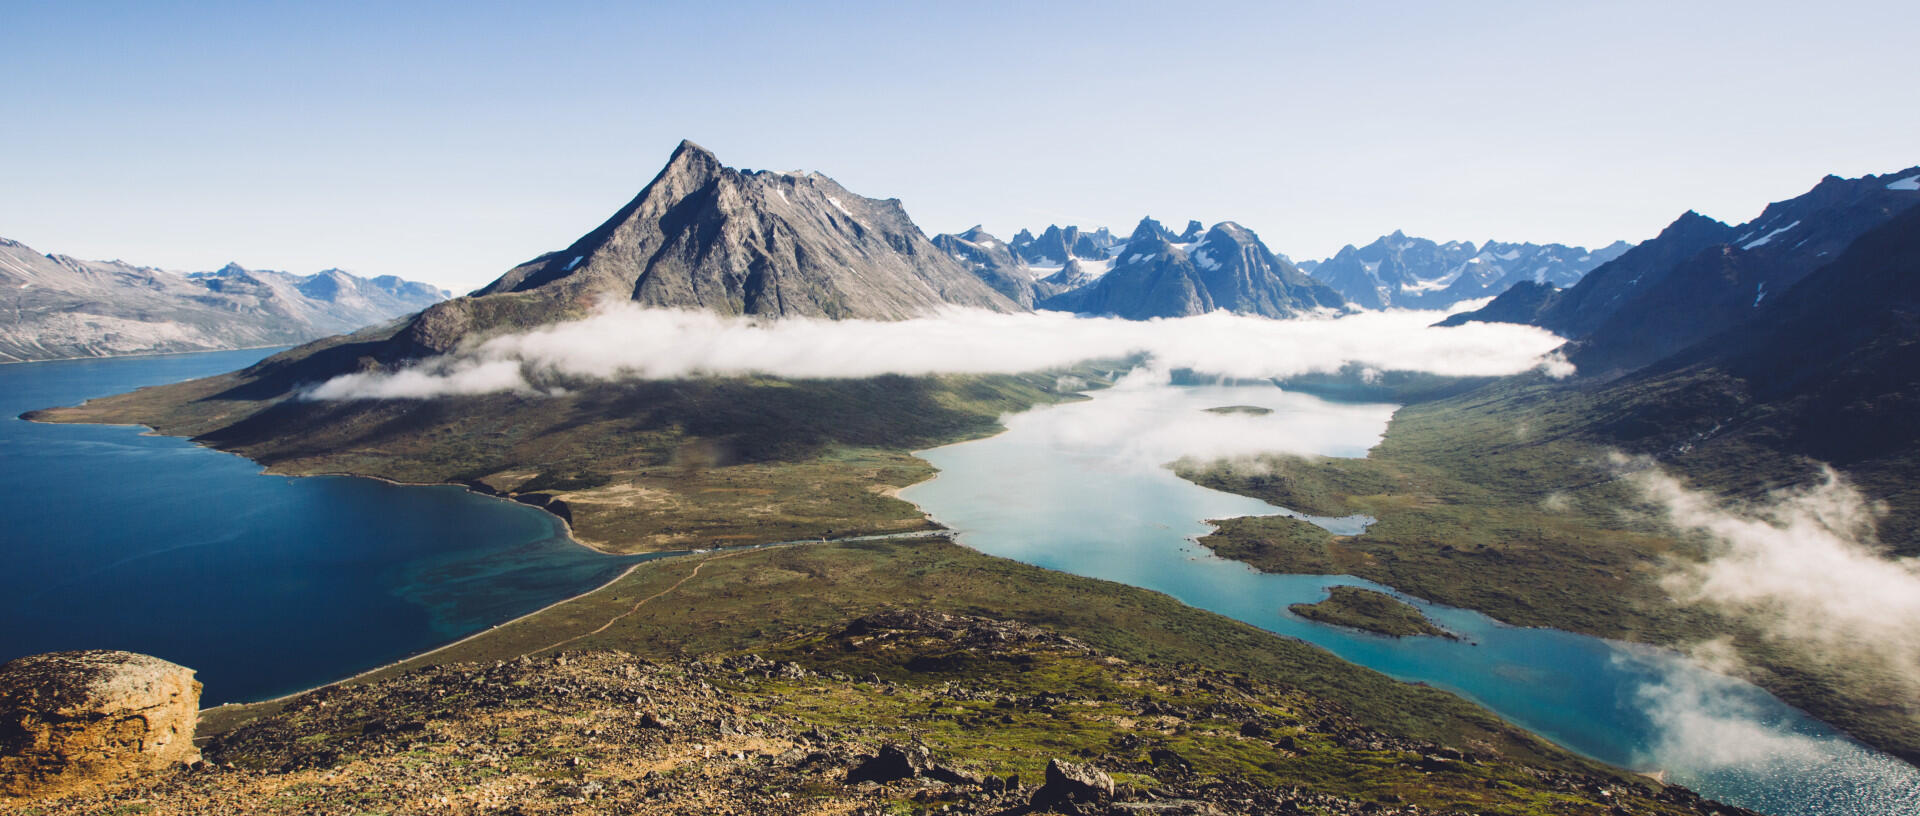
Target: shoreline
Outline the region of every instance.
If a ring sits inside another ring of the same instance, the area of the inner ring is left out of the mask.
[[[148,351],[109,355],[90,355],[29,360],[0,360],[0,365],[29,364],[40,363],[130,359],[189,355],[267,349],[290,349],[315,340],[326,338],[322,337],[293,344],[271,344],[255,346],[228,347],[172,351]]]
[[[950,537],[955,534],[949,529],[941,529],[827,539],[786,540],[702,549],[669,551],[624,556],[640,559],[600,585],[427,650],[405,656],[344,677],[278,696],[255,701],[226,703],[198,710],[200,717],[216,712],[282,703],[309,693],[353,682],[456,647],[557,608],[605,591],[646,565],[682,558],[817,544],[900,539]],[[528,654],[545,651],[550,646]]]

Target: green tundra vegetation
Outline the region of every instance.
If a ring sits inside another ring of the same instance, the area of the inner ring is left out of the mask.
[[[1290,605],[1289,610],[1303,617],[1320,622],[1362,630],[1393,637],[1434,636],[1455,639],[1454,635],[1433,624],[1416,608],[1385,593],[1353,586],[1333,586],[1325,600],[1311,604],[1301,603]]]
[[[995,434],[1000,416],[1043,404],[1082,397],[1055,387],[1060,375],[883,377],[863,379],[795,380],[744,377],[578,384],[561,394],[500,393],[426,400],[309,401],[296,397],[295,382],[278,374],[326,353],[339,337],[290,351],[246,371],[138,391],[32,414],[38,421],[140,424],[252,458],[278,474],[355,474],[408,483],[458,483],[552,507],[570,520],[575,539],[606,552],[633,553],[929,529],[923,514],[892,491],[931,477],[934,470],[910,451]],[[1074,372],[1076,388],[1104,386],[1108,369],[1091,366]]]
[[[1920,759],[1920,708],[1897,678],[1789,648],[1742,621],[1675,602],[1659,584],[1676,566],[1703,558],[1705,542],[1676,534],[1656,507],[1621,477],[1620,453],[1659,454],[1658,448],[1624,446],[1606,432],[1633,417],[1638,403],[1672,406],[1687,400],[1709,413],[1708,396],[1732,387],[1723,378],[1697,373],[1670,380],[1605,389],[1573,387],[1523,376],[1448,398],[1407,405],[1396,413],[1381,443],[1362,460],[1269,455],[1251,463],[1179,463],[1180,474],[1200,484],[1317,515],[1367,514],[1378,519],[1362,536],[1337,536],[1288,518],[1225,519],[1202,543],[1220,554],[1274,573],[1351,574],[1447,605],[1474,609],[1506,622],[1679,647],[1725,637],[1743,658],[1746,677],[1801,708],[1898,757]],[[1691,455],[1662,457],[1659,464],[1694,488],[1729,497],[1763,500],[1770,491],[1805,482],[1819,473],[1808,461],[1780,454],[1760,436],[1724,439]],[[1882,530],[1911,526],[1904,488],[1886,482],[1896,465],[1872,463],[1851,476],[1871,495],[1890,497]]]
[[[978,773],[1038,781],[1050,756],[1088,762],[1110,770],[1123,788],[1169,790],[1224,785],[1485,813],[1604,813],[1617,802],[1650,813],[1702,812],[1697,799],[1569,754],[1445,692],[1392,680],[1305,644],[1191,608],[1156,593],[991,558],[936,537],[887,541],[813,543],[700,554],[644,563],[602,589],[458,644],[310,696],[208,711],[201,725],[221,760],[266,771],[331,767],[352,774],[377,766],[403,719],[415,760],[434,763],[435,779],[459,778],[484,745],[528,758],[526,771],[579,782],[660,767],[617,737],[635,721],[634,698],[672,730],[737,715],[739,723],[697,738],[724,746],[728,735],[775,739],[771,754],[805,729],[817,749],[845,742],[922,744],[938,759]],[[690,709],[654,685],[596,702],[595,684],[634,675],[634,665],[711,684]],[[800,804],[852,795],[837,776],[794,786],[790,777],[757,780],[771,790],[804,790]],[[954,800],[920,790],[886,789],[899,813],[931,812]],[[331,777],[315,782],[315,802],[344,793],[343,780]],[[523,699],[511,704],[485,700],[489,688]]]

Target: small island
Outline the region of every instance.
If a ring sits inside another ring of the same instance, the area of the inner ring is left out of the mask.
[[[1456,635],[1434,625],[1417,609],[1384,593],[1353,586],[1335,586],[1330,588],[1328,598],[1316,604],[1294,604],[1288,607],[1293,613],[1318,622],[1358,629],[1394,637],[1426,635],[1457,639]]]
[[[1233,405],[1231,406],[1223,406],[1204,409],[1206,412],[1225,415],[1238,414],[1257,416],[1270,414],[1274,411],[1268,408],[1248,405]]]

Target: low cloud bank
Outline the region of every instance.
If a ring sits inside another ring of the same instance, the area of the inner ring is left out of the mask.
[[[648,309],[621,304],[580,320],[502,337],[395,372],[346,374],[311,389],[305,396],[319,400],[419,398],[512,391],[542,392],[567,382],[747,375],[799,378],[854,378],[884,375],[1020,373],[1068,366],[1088,360],[1145,354],[1161,368],[1186,368],[1229,377],[1263,378],[1336,371],[1348,365],[1459,376],[1499,376],[1540,368],[1555,376],[1570,374],[1571,366],[1547,356],[1563,340],[1537,327],[1477,323],[1445,329],[1430,326],[1445,314],[1431,311],[1366,312],[1342,317],[1276,320],[1219,313],[1185,318],[1136,321],[1045,313],[1010,315],[962,309],[900,322],[792,319],[761,321],[696,312]]]
[[[1829,468],[1821,484],[1775,494],[1768,503],[1729,509],[1654,468],[1629,476],[1643,494],[1663,507],[1670,521],[1684,531],[1705,535],[1715,549],[1703,563],[1686,565],[1664,579],[1663,586],[1681,602],[1704,606],[1749,622],[1783,644],[1854,671],[1867,671],[1920,696],[1920,559],[1886,557],[1873,536],[1877,510],[1860,492]]]
[[[1618,456],[1613,464],[1631,472],[1625,477],[1683,533],[1700,536],[1710,547],[1705,561],[1678,566],[1661,581],[1677,601],[1716,611],[1753,626],[1778,645],[1858,677],[1895,699],[1920,696],[1920,559],[1887,557],[1874,537],[1877,507],[1830,468],[1817,485],[1774,493],[1767,501],[1730,507],[1709,494],[1690,490],[1646,459]],[[1659,729],[1642,762],[1653,767],[1676,765],[1739,785],[1744,778],[1798,789],[1780,801],[1826,801],[1847,812],[1912,812],[1920,803],[1914,767],[1836,735],[1818,736],[1763,701],[1759,690],[1731,678],[1749,674],[1729,638],[1719,638],[1688,646],[1691,667],[1667,660],[1657,680],[1637,689],[1636,699]],[[1751,802],[1749,806],[1772,811],[1769,802]],[[1695,782],[1685,773],[1676,782]]]
[[[1792,721],[1796,714],[1781,715],[1777,707],[1763,702],[1762,692],[1725,676],[1683,665],[1670,658],[1651,656],[1643,658],[1622,657],[1657,677],[1637,690],[1635,697],[1658,730],[1636,761],[1644,769],[1673,771],[1670,781],[1701,787],[1710,777],[1725,789],[1773,790],[1773,797],[1741,804],[1770,812],[1787,812],[1808,802],[1824,802],[1836,813],[1910,813],[1920,806],[1920,789],[1913,766],[1835,734],[1818,736]],[[1725,670],[1732,651],[1721,641],[1713,641],[1692,650],[1696,661]]]

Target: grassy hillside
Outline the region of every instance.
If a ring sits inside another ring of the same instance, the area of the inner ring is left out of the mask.
[[[1685,445],[1692,432],[1673,428],[1629,446],[1607,433],[1628,421],[1648,421],[1641,408],[1691,403],[1691,417],[1713,414],[1717,398],[1740,403],[1737,380],[1698,372],[1658,383],[1568,386],[1516,378],[1454,398],[1408,406],[1397,413],[1381,444],[1364,459],[1263,458],[1255,465],[1186,467],[1181,474],[1200,483],[1317,515],[1364,513],[1380,519],[1363,536],[1334,536],[1291,520],[1259,518],[1225,520],[1203,543],[1220,553],[1272,572],[1358,575],[1440,603],[1474,609],[1515,625],[1548,626],[1608,637],[1681,646],[1725,635],[1747,660],[1749,677],[1779,696],[1877,746],[1909,760],[1920,759],[1920,705],[1890,679],[1793,651],[1734,620],[1675,603],[1657,582],[1675,566],[1702,558],[1701,543],[1676,535],[1638,492],[1620,479],[1610,456],[1619,451],[1660,455],[1660,464],[1696,488],[1725,496],[1753,499],[1816,474],[1809,462],[1777,452],[1760,433],[1727,433],[1704,445]],[[1904,484],[1877,494],[1899,498]],[[1883,482],[1863,478],[1870,492]]]
[[[202,718],[210,757],[235,764],[242,789],[279,790],[296,783],[310,806],[339,801],[381,768],[430,768],[461,783],[444,791],[460,797],[509,783],[530,809],[563,805],[590,781],[606,796],[624,795],[629,786],[688,809],[705,790],[744,796],[789,794],[796,807],[877,796],[904,812],[995,812],[1015,803],[969,799],[966,787],[845,787],[845,772],[883,743],[926,745],[935,760],[971,773],[1024,779],[1023,802],[1050,757],[1095,764],[1127,788],[1168,798],[1255,800],[1277,810],[1290,796],[1327,796],[1327,813],[1357,812],[1367,802],[1493,813],[1603,813],[1614,801],[1650,813],[1699,812],[1698,801],[1567,754],[1448,694],[1391,680],[1307,645],[1181,605],[1163,595],[992,558],[939,539],[799,545],[650,561],[598,592],[362,680],[278,704],[215,709]],[[717,746],[704,760],[744,750],[758,759],[701,765],[666,744]],[[233,793],[192,778],[163,791],[183,802]],[[832,753],[831,767],[793,768],[793,759],[818,750]],[[407,796],[410,785],[376,787],[381,796]],[[675,788],[675,778],[735,780]],[[470,779],[468,762],[502,771]],[[636,730],[646,713],[659,724]]]
[[[577,538],[605,551],[626,553],[927,528],[920,511],[891,492],[932,476],[932,468],[908,452],[998,432],[1000,415],[1078,396],[1055,389],[1056,375],[897,377],[798,381],[763,378],[721,378],[584,384],[560,396],[507,393],[428,400],[304,401],[285,395],[287,361],[269,361],[249,371],[139,391],[30,415],[38,421],[144,424],[257,460],[274,472],[293,474],[352,473],[412,483],[462,483],[545,506],[570,520]],[[310,360],[355,344],[298,349]],[[1097,371],[1078,372],[1080,387],[1104,383]]]
[[[1359,723],[1336,703],[1237,671],[1125,661],[1047,628],[980,617],[886,609],[759,648],[690,659],[643,658],[617,651],[570,652],[534,660],[451,664],[373,683],[305,695],[278,713],[212,740],[205,769],[177,771],[123,790],[31,805],[23,813],[392,812],[873,814],[982,813],[1311,813],[1656,814],[1744,813],[1647,780],[1568,770],[1386,733]],[[1056,762],[1077,766],[1090,785],[1076,789],[1047,773]]]

